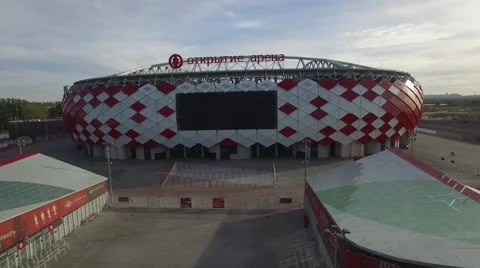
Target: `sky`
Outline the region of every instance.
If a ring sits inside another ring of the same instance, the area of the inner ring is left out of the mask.
[[[475,90],[480,94],[476,81],[480,73],[480,0],[335,0],[134,0],[0,0],[0,97],[13,97],[36,101],[57,101],[62,99],[64,85],[70,85],[77,80],[117,73],[144,66],[166,62],[171,54],[178,53],[185,57],[192,56],[275,54],[324,58],[352,62],[368,66],[406,71],[421,83],[426,94],[460,93],[471,96]]]

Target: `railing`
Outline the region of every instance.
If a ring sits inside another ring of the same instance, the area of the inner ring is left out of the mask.
[[[59,240],[45,250],[36,252],[35,256],[34,256],[26,262],[22,263],[20,267],[25,268],[46,268],[50,264],[58,261],[59,257],[66,254],[70,249],[69,245],[63,240]]]
[[[298,200],[294,198],[284,197],[259,197],[237,198],[222,197],[189,196],[189,194],[185,194],[184,196],[177,196],[173,197],[169,196],[165,197],[136,197],[132,196],[128,197],[117,197],[112,206],[114,208],[128,208],[151,209],[198,209],[209,210],[213,209],[220,210],[224,209],[245,210],[284,210],[299,209],[303,208],[303,200]]]
[[[423,152],[413,150],[412,155],[413,157],[423,161],[426,161],[434,164],[438,164],[442,166],[456,169],[463,172],[469,173],[475,175],[480,176],[480,165],[471,164],[456,160],[451,157],[447,156],[441,156]]]
[[[254,169],[248,169],[227,167],[194,163],[190,163],[176,162],[168,173],[161,173],[160,175],[159,188],[202,188],[206,189],[213,188],[256,188],[271,187],[275,186],[276,179],[274,175],[275,171],[267,172]]]

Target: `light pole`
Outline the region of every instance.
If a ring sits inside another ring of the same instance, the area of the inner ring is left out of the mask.
[[[107,157],[108,171],[109,185],[111,198],[111,202],[112,206],[114,202],[113,189],[113,183],[111,173],[111,166],[112,162],[110,160],[110,152],[109,143],[104,143],[106,149]]]
[[[410,154],[411,155],[413,155],[413,147],[414,143],[416,140],[416,128],[413,132],[409,141],[409,148],[408,146]]]
[[[309,146],[309,141],[311,141],[307,138],[305,138],[304,141],[304,160],[301,162],[304,163],[304,177],[305,181],[307,177],[307,164],[308,162],[307,153]]]
[[[20,155],[24,154],[23,153],[23,149],[21,148],[25,147],[26,143],[25,145],[25,140],[22,140],[18,139],[17,141],[17,145],[19,148]]]
[[[325,228],[323,231],[326,233],[328,233],[333,236],[334,242],[334,256],[333,263],[335,268],[339,267],[338,266],[338,238],[342,239],[344,238],[346,234],[350,234],[351,232],[347,229],[341,229],[336,225],[332,225],[329,227],[333,230],[332,231],[328,228]]]

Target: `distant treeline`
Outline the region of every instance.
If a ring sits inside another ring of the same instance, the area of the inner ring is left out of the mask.
[[[60,102],[51,102],[47,103],[35,102],[29,102],[25,100],[21,99],[5,98],[0,98],[0,132],[6,131],[8,121],[18,120],[39,119],[51,119],[63,116],[62,115],[61,104]]]

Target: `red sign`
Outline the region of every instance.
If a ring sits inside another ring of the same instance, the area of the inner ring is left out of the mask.
[[[224,198],[213,198],[213,208],[225,208]]]
[[[170,66],[174,69],[176,69],[180,68],[183,64],[183,57],[178,54],[174,54],[170,56],[168,62]]]
[[[306,185],[305,190],[305,197],[308,201],[312,209],[318,224],[318,230],[327,249],[332,259],[334,258],[335,246],[333,235],[323,230],[329,229],[332,233],[330,226],[336,224],[331,216],[309,185]],[[387,267],[388,263],[375,258],[347,250],[347,243],[339,238],[337,241],[338,246],[337,257],[338,255],[337,261],[341,264],[340,267],[358,268],[369,267]]]
[[[20,250],[24,249],[25,247],[25,242],[23,241],[17,244],[17,249]]]
[[[0,222],[0,252],[1,252],[41,230],[48,227],[58,220],[77,209],[88,203],[87,190],[83,190],[69,195],[63,198],[29,211],[4,222]]]
[[[199,57],[193,57],[187,58],[186,63],[189,64],[204,64],[208,65],[216,63],[223,63],[250,62],[254,63],[267,62],[276,62],[285,60],[284,54],[269,54],[267,55],[262,55],[240,56],[221,56]],[[174,54],[169,57],[168,62],[171,68],[176,69],[180,68],[184,62],[183,57],[178,54]]]

